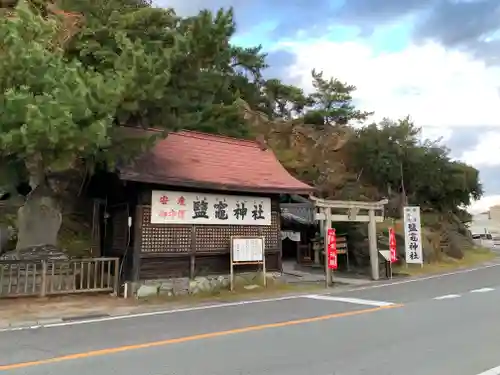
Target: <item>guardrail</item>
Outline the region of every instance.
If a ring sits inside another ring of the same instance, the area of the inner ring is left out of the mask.
[[[0,261],[0,298],[35,296],[43,297],[53,295],[84,293],[110,292],[117,295],[119,287],[119,258],[90,258],[90,259],[56,260],[26,261],[26,260]]]

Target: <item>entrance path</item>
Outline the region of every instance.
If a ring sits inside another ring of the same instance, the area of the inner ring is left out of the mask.
[[[282,279],[286,282],[291,284],[300,283],[325,283],[324,267],[321,267],[313,269],[305,267],[298,267],[296,261],[283,261],[282,268],[283,266],[283,274]],[[334,272],[334,282],[335,282],[341,285],[349,285],[356,286],[369,284],[373,282],[368,276],[362,277],[353,277],[351,275],[340,272]]]

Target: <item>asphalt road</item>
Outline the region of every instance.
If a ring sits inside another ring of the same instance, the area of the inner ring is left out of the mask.
[[[74,324],[19,331],[0,332],[0,373],[16,375],[203,375],[391,375],[476,375],[500,365],[500,265],[451,275],[365,287],[341,293],[265,301],[121,319]]]

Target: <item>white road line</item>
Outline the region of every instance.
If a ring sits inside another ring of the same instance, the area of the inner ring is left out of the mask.
[[[354,291],[376,289],[393,286],[405,284],[425,281],[429,280],[442,278],[455,275],[466,274],[472,272],[500,266],[500,263],[497,263],[488,265],[474,268],[467,269],[451,272],[445,273],[423,277],[412,278],[399,281],[373,285],[364,286],[350,289],[343,291],[343,293],[352,292]]]
[[[446,295],[435,297],[432,299],[437,300],[452,299],[461,297],[460,295],[456,294],[448,294],[450,295]]]
[[[307,295],[302,297],[304,298],[327,301],[340,302],[364,305],[376,306],[381,307],[394,305],[394,303],[381,301],[377,301],[364,299],[353,298],[324,295]]]
[[[479,289],[471,290],[470,293],[481,293],[490,292],[496,290],[493,288],[481,288]]]
[[[476,375],[500,375],[500,366],[493,368],[484,372],[482,372]]]
[[[245,301],[230,303],[214,304],[187,308],[183,308],[171,310],[140,313],[134,313],[123,315],[99,318],[77,321],[59,323],[45,324],[41,326],[25,327],[0,329],[0,333],[5,332],[29,329],[50,328],[102,322],[138,318],[150,316],[156,316],[193,311],[204,310],[216,308],[223,308],[233,306],[237,306],[256,303],[269,302],[300,298],[304,295],[294,295],[286,297]],[[499,267],[500,263],[496,263],[489,265],[446,273],[409,279],[387,283],[366,286],[343,290],[338,292],[343,294],[355,291],[375,289],[405,284],[412,283],[441,278],[478,271],[494,267]]]
[[[280,297],[275,298],[261,299],[243,301],[205,305],[201,306],[189,307],[169,310],[165,310],[139,313],[134,313],[123,315],[86,319],[75,321],[70,321],[58,323],[52,323],[27,327],[8,328],[0,330],[0,332],[5,332],[21,330],[45,328],[50,328],[76,325],[111,321],[145,317],[166,315],[178,313],[213,309],[247,305],[260,303],[282,301],[295,299],[303,297],[302,295],[294,295],[290,296]]]

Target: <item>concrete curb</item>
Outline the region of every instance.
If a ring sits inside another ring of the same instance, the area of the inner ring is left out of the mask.
[[[87,320],[103,318],[112,316],[112,315],[105,313],[93,313],[95,314],[90,314],[77,316],[73,316],[62,318],[59,320],[62,322],[73,322],[83,320]]]
[[[20,330],[24,329],[41,327],[41,326],[49,324],[61,323],[63,320],[60,318],[54,318],[50,319],[35,320],[21,321],[17,321],[11,322],[7,324],[0,324],[0,330]]]

